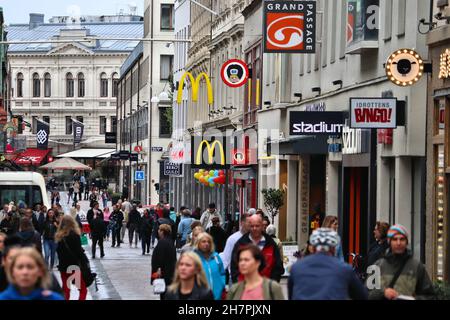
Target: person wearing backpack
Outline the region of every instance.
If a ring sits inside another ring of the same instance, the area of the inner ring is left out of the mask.
[[[385,256],[377,261],[373,266],[369,266],[367,282],[367,286],[369,289],[369,300],[421,300],[432,299],[434,295],[433,283],[432,283],[424,265],[419,261],[413,258],[412,253],[407,249],[409,238],[408,231],[404,226],[397,224],[389,228],[388,235],[389,249]],[[380,281],[381,288],[376,288],[376,279],[375,278],[378,273],[381,277]],[[379,273],[370,271],[374,266],[379,269]]]
[[[258,246],[251,244],[239,248],[237,254],[239,272],[244,276],[244,280],[233,285],[230,289],[227,296],[227,300],[285,300],[282,290],[282,287],[275,281],[262,276],[260,273],[265,267],[265,258]]]

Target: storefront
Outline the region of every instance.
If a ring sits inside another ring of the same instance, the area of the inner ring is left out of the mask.
[[[427,240],[430,250],[426,251],[427,263],[433,280],[448,281],[450,274],[448,225],[449,218],[450,162],[450,114],[449,110],[450,106],[450,26],[444,26],[430,32],[428,36],[428,42],[433,68],[433,76],[429,80],[427,123],[427,140],[428,144],[427,157]]]

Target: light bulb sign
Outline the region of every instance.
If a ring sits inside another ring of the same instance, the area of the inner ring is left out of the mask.
[[[396,116],[397,106],[397,99],[393,98],[350,98],[350,128],[371,129],[392,129],[397,128],[397,120]]]
[[[249,70],[247,65],[243,60],[233,59],[226,62],[222,67],[221,72],[221,76],[224,83],[228,86],[234,88],[240,87],[246,84],[248,80],[249,76]]]
[[[401,49],[391,54],[387,61],[386,66],[386,74],[390,81],[399,86],[405,87],[410,86],[418,82],[423,75],[424,71],[424,64],[423,60],[417,52],[413,50],[409,49]]]

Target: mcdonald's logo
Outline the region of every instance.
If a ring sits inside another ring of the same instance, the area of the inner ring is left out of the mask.
[[[185,72],[181,78],[179,83],[177,99],[177,103],[181,105],[183,98],[183,87],[187,77],[189,77],[190,82],[192,87],[192,101],[197,102],[198,100],[199,88],[202,77],[205,79],[207,87],[208,104],[212,105],[214,101],[213,95],[213,91],[210,79],[206,73],[201,73],[194,79],[193,75],[189,72]]]
[[[192,136],[191,153],[191,167],[196,168],[225,169],[229,167],[230,161],[229,156],[227,153],[227,137],[214,137],[213,140],[208,138],[196,136]]]
[[[217,144],[219,147],[220,156],[221,161],[220,163],[221,165],[225,165],[225,154],[224,150],[223,145],[220,141],[214,141],[211,145],[207,140],[203,140],[200,144],[197,150],[196,159],[195,165],[201,165],[202,163],[203,149],[203,145],[206,145],[207,150],[208,154],[208,164],[213,164],[214,158],[214,152]]]

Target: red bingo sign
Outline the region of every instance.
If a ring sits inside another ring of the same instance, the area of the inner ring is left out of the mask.
[[[249,76],[249,70],[247,65],[243,60],[233,59],[226,62],[222,67],[221,72],[221,76],[223,81],[227,86],[235,88],[240,87],[246,84],[248,80]]]

